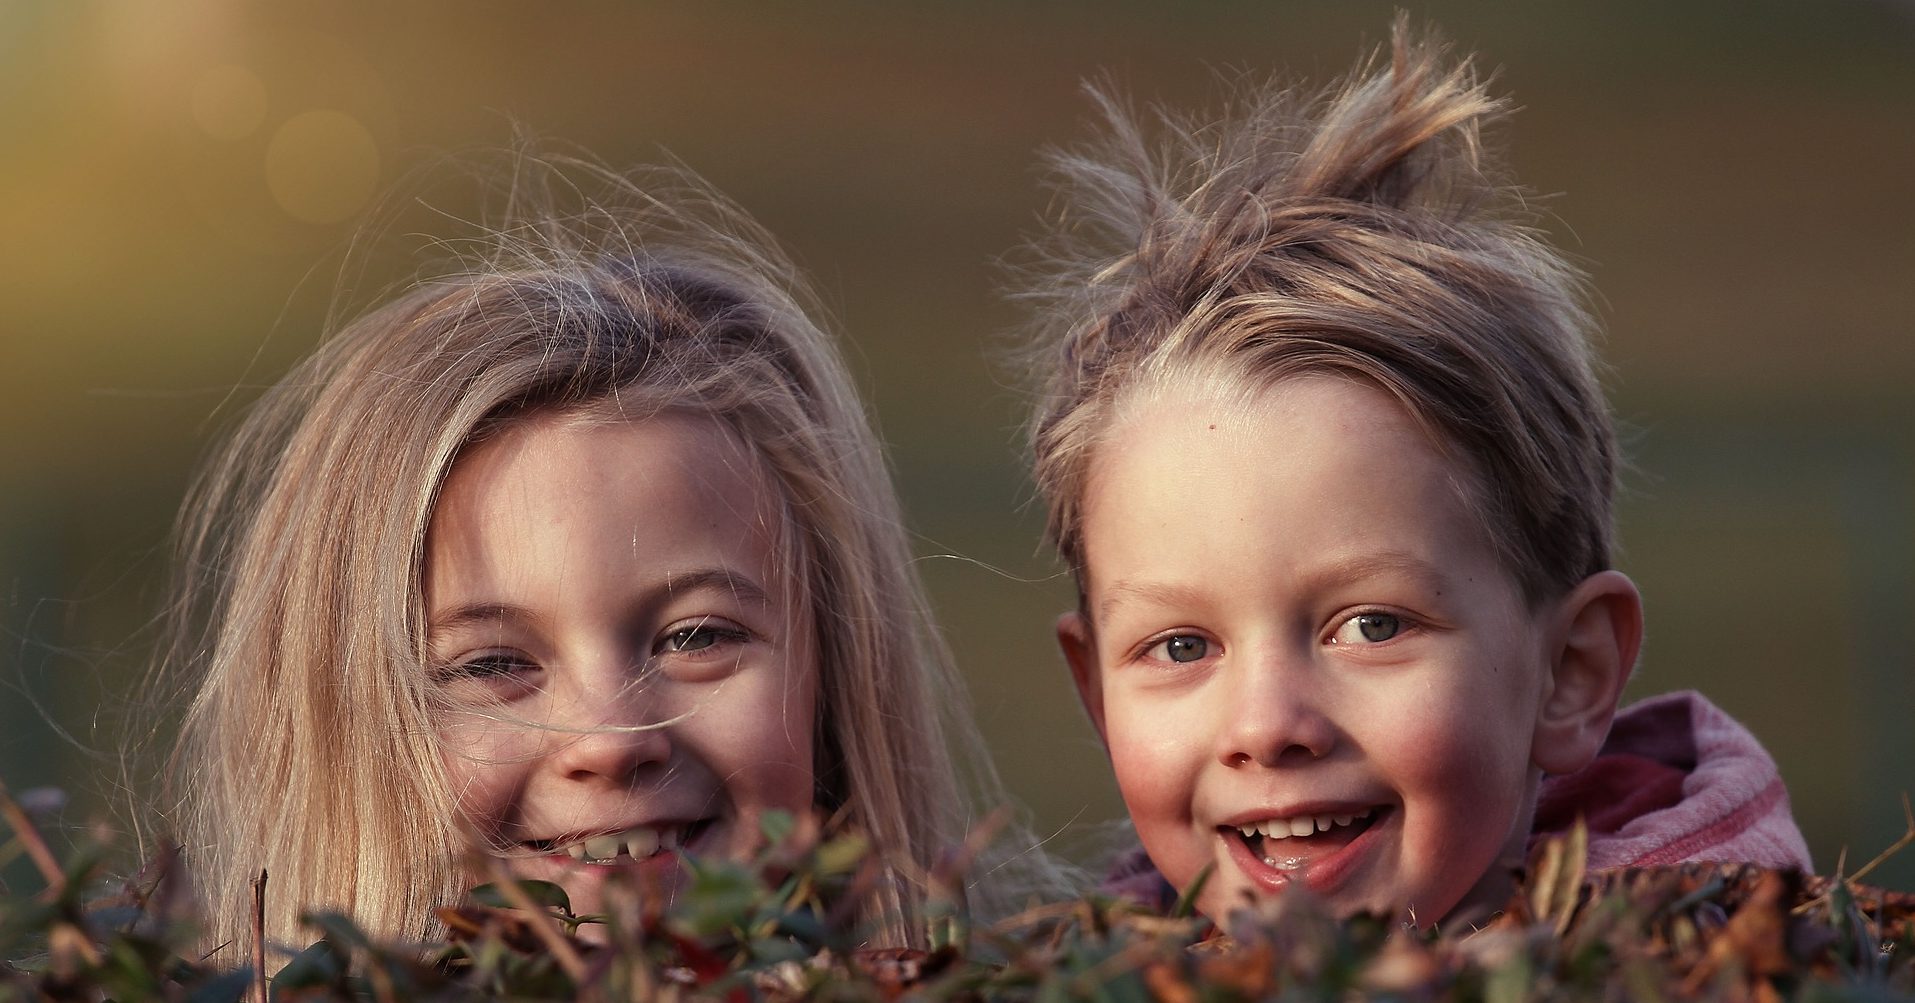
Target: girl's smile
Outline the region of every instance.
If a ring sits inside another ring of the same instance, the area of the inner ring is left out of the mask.
[[[440,735],[462,812],[516,875],[560,883],[579,913],[599,912],[602,881],[621,869],[637,869],[670,880],[679,854],[741,854],[752,849],[765,811],[803,812],[812,804],[816,671],[811,628],[782,566],[782,508],[752,454],[713,421],[668,413],[634,422],[545,413],[516,421],[465,451],[448,477],[428,533],[425,590],[433,671],[446,706]]]

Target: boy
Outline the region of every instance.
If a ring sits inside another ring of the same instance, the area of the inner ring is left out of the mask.
[[[1480,161],[1479,127],[1504,113],[1464,65],[1446,66],[1439,46],[1411,41],[1399,20],[1390,67],[1313,99],[1260,90],[1221,126],[1171,122],[1172,141],[1162,154],[1112,102],[1107,146],[1060,161],[1081,194],[1052,258],[1046,395],[1033,429],[1036,477],[1050,507],[1050,536],[1077,575],[1080,608],[1060,618],[1057,635],[1148,857],[1119,886],[1162,895],[1214,867],[1197,904],[1210,917],[1300,880],[1344,913],[1365,909],[1460,921],[1498,909],[1531,839],[1587,818],[1595,868],[1716,858],[1807,868],[1808,856],[1772,763],[1749,734],[1694,694],[1658,698],[1615,718],[1643,633],[1639,594],[1610,563],[1615,434],[1595,373],[1578,274],[1519,221],[1517,200]]]

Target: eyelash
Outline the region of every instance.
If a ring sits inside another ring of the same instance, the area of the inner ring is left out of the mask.
[[[1421,627],[1421,623],[1408,615],[1385,608],[1365,608],[1353,611],[1335,621],[1324,640],[1324,644],[1355,647],[1372,647],[1390,644]],[[1387,618],[1396,622],[1396,628],[1389,637],[1379,640],[1353,641],[1338,641],[1335,637],[1347,627],[1367,617]]]
[[[1376,608],[1364,608],[1349,613],[1336,620],[1324,637],[1322,644],[1352,647],[1369,647],[1387,645],[1420,628],[1421,624],[1412,617],[1388,609]],[[1132,658],[1170,665],[1184,665],[1203,660],[1211,655],[1209,648],[1215,645],[1214,641],[1200,633],[1187,630],[1180,630],[1154,636],[1138,648]],[[1390,618],[1397,626],[1388,638],[1366,642],[1350,641],[1339,641],[1335,638],[1345,627],[1356,623],[1366,617]],[[1171,657],[1167,646],[1178,639],[1192,639],[1205,646],[1205,650],[1195,659],[1180,661]],[[1160,648],[1165,649],[1161,656],[1155,654]]]
[[[468,657],[447,663],[440,669],[439,674],[444,680],[471,679],[484,680],[504,678],[536,671],[541,667],[537,661],[521,652],[508,649],[489,649]]]
[[[664,632],[652,646],[649,655],[650,660],[668,656],[690,659],[714,657],[718,648],[751,640],[752,635],[746,630],[708,616],[689,623],[681,623]],[[440,677],[448,681],[463,679],[484,680],[503,679],[537,672],[543,667],[537,660],[522,652],[511,649],[488,649],[467,657],[446,663],[439,670]],[[705,641],[694,648],[685,646],[696,639]]]
[[[1210,655],[1209,649],[1214,643],[1211,639],[1198,632],[1186,630],[1178,630],[1154,636],[1137,649],[1131,660],[1138,661],[1150,661],[1162,665],[1181,666],[1202,660]],[[1205,646],[1205,650],[1198,658],[1187,661],[1179,661],[1170,657],[1168,646],[1171,642],[1180,639],[1192,639]],[[1164,656],[1158,657],[1153,654],[1160,648],[1165,648]]]
[[[696,658],[710,657],[709,652],[720,645],[741,643],[751,640],[752,636],[748,631],[712,617],[702,617],[694,622],[677,625],[664,633],[652,647],[651,655],[655,658],[668,655]],[[709,641],[695,648],[683,648],[684,642],[701,637],[710,637]]]

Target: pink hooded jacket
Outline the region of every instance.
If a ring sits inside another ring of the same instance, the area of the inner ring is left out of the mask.
[[[1788,794],[1774,762],[1748,730],[1695,691],[1681,691],[1648,698],[1621,711],[1595,761],[1577,773],[1546,778],[1539,793],[1531,840],[1567,831],[1581,815],[1589,828],[1589,869],[1595,870],[1666,865],[1694,861],[1746,862],[1766,867],[1812,869],[1806,843],[1791,815]]]
[[[1774,868],[1812,869],[1806,843],[1791,815],[1788,796],[1777,767],[1752,733],[1696,692],[1682,691],[1649,698],[1621,710],[1595,760],[1580,772],[1546,778],[1539,791],[1530,841],[1568,831],[1580,816],[1588,827],[1588,867],[1591,871],[1676,864],[1690,861],[1743,862]],[[1167,909],[1177,896],[1140,849],[1124,854],[1099,888],[1104,893]]]

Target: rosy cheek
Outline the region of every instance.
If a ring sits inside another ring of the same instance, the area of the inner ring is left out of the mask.
[[[1494,854],[1507,840],[1522,803],[1526,759],[1519,752],[1503,748],[1503,738],[1496,728],[1457,726],[1450,722],[1423,720],[1400,732],[1389,753],[1394,767],[1394,782],[1407,810],[1406,850],[1411,871],[1428,875],[1447,874],[1455,869],[1450,864],[1467,860],[1488,867]]]
[[[1186,816],[1195,788],[1197,768],[1204,753],[1191,741],[1192,729],[1166,728],[1164,716],[1141,715],[1132,717],[1114,717],[1109,720],[1108,735],[1110,756],[1120,792],[1135,814],[1147,811],[1154,815]]]

